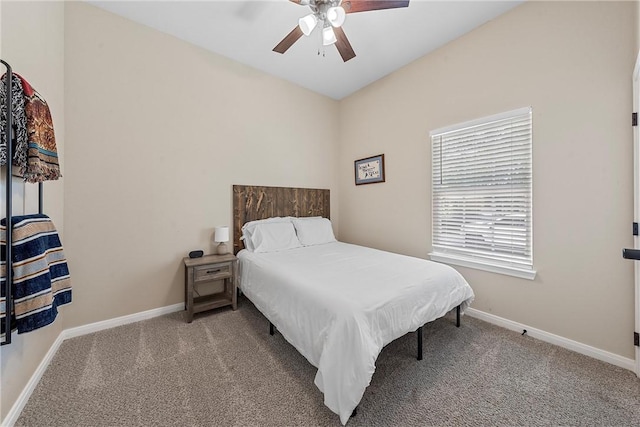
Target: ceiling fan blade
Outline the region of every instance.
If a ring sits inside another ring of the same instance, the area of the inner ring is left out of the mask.
[[[335,45],[339,52],[344,62],[346,62],[355,57],[356,55],[350,43],[341,27],[335,27],[334,32],[337,40]]]
[[[341,5],[344,9],[346,13],[351,13],[397,8],[408,7],[409,3],[409,0],[348,0],[342,2]]]
[[[283,54],[303,35],[303,33],[299,26],[296,26],[280,43],[273,48],[273,51]]]

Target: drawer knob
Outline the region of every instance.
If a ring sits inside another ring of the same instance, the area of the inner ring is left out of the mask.
[[[216,269],[218,270],[209,270],[205,273],[208,274],[217,273],[221,271],[221,269]]]

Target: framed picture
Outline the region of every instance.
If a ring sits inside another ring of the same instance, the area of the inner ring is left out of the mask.
[[[355,184],[358,185],[374,183],[385,182],[384,154],[374,156],[354,161],[355,171]]]

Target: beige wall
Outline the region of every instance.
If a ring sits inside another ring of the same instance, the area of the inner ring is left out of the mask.
[[[65,175],[64,134],[64,81],[63,77],[64,63],[64,4],[56,2],[10,2],[2,1],[0,45],[2,59],[10,63],[14,71],[25,77],[48,102],[52,115],[63,175]],[[64,318],[73,305],[60,307],[58,320],[46,327],[24,335],[13,334],[11,345],[0,347],[0,373],[1,379],[0,420],[4,419],[45,355],[61,331]],[[64,199],[63,180],[44,183],[44,212],[52,218],[65,244],[63,232]],[[37,185],[31,184],[26,185],[20,180],[14,179],[13,214],[37,213]],[[5,204],[4,167],[0,187],[0,206],[2,210],[0,217],[4,217]]]
[[[74,306],[66,328],[183,302],[183,258],[193,248],[211,253],[213,226],[232,224],[231,189],[233,184],[322,187],[333,189],[332,209],[337,223],[337,102],[81,2],[66,3],[65,66],[67,136],[65,197],[66,242],[70,267],[74,282]]]
[[[635,0],[634,2],[636,9],[636,43],[635,47],[636,53],[640,48],[640,6],[638,0]]]
[[[534,208],[534,264],[538,274],[534,282],[466,268],[459,268],[477,293],[474,308],[633,359],[633,263],[621,259],[621,249],[632,245],[633,188],[632,131],[629,122],[631,107],[631,76],[635,59],[636,4],[629,2],[528,2],[340,102],[340,235],[345,240],[426,258],[431,246],[429,130],[525,106],[533,106]],[[384,152],[386,160],[387,183],[355,187],[353,183],[353,160]]]

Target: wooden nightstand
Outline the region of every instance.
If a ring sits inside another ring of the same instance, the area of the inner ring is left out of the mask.
[[[226,254],[224,255],[208,255],[198,258],[184,258],[185,270],[185,302],[187,313],[187,322],[192,323],[194,313],[198,313],[204,311],[226,306],[231,305],[233,310],[237,310],[237,286],[236,282],[237,272],[237,258],[232,254]],[[198,284],[205,282],[219,281],[218,280],[224,281],[224,289],[220,292],[194,297],[194,287]]]

